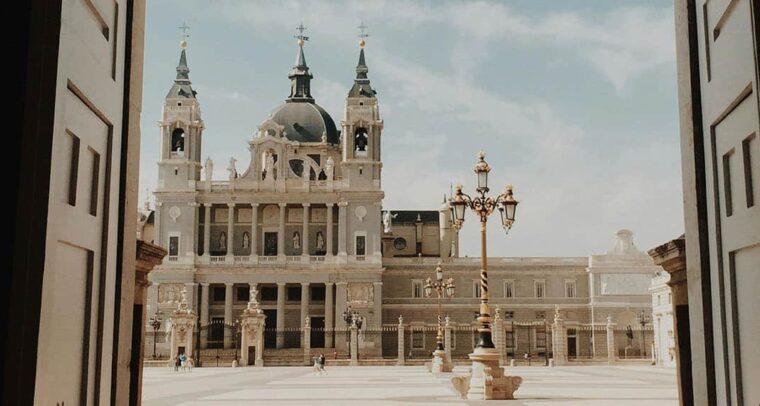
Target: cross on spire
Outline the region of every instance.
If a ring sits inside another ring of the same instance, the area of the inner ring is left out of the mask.
[[[300,44],[301,42],[302,41],[308,41],[310,37],[303,35],[303,33],[307,28],[303,25],[302,21],[296,28],[299,32],[299,34],[294,36],[295,39],[296,37],[299,41]]]
[[[360,35],[359,33],[358,37],[363,40],[369,36],[369,34],[365,33],[365,31],[368,27],[364,24],[363,20],[362,20],[357,28],[360,30]]]
[[[190,25],[189,27],[186,23],[187,22],[183,22],[183,25],[177,28],[179,29],[183,32],[182,33],[183,40],[186,40],[189,36],[190,35],[186,32],[190,29]]]

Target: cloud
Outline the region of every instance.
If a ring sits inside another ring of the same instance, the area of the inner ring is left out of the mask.
[[[573,58],[589,67],[588,71],[621,93],[656,70],[673,63],[672,13],[669,9],[627,8],[595,13],[544,13],[530,17],[496,2],[314,2],[285,1],[276,3],[231,1],[193,3],[205,15],[244,30],[255,30],[258,35],[289,35],[301,16],[315,20],[304,22],[323,48],[338,56],[355,55],[355,26],[361,17],[376,16],[387,35],[372,37],[368,50],[371,80],[379,92],[380,109],[386,125],[383,135],[383,170],[384,208],[436,210],[452,182],[460,182],[473,193],[475,153],[482,148],[488,152],[487,160],[494,167],[490,179],[496,193],[507,183],[514,183],[517,200],[521,200],[514,229],[506,239],[493,217],[488,233],[490,255],[584,255],[609,249],[616,229],[629,228],[637,232],[637,243],[643,248],[680,234],[682,227],[677,135],[642,133],[620,127],[600,138],[596,122],[579,122],[550,98],[502,93],[476,74],[478,68],[511,57],[487,52],[500,44],[546,51],[545,63],[563,65],[562,58]],[[316,100],[340,121],[350,76],[335,80],[321,73],[312,84]],[[235,147],[204,144],[217,163],[218,176],[224,179],[227,159],[248,133],[240,133]],[[426,41],[439,41],[437,33],[447,37],[440,55],[428,55],[429,49],[412,48],[423,41],[391,42],[399,37],[427,34]],[[478,255],[480,242],[475,220],[471,215],[462,235],[463,254]],[[202,89],[205,97],[222,101],[244,96],[222,88]]]
[[[195,86],[200,98],[202,94],[203,99],[214,101],[246,102],[250,102],[251,100],[250,96],[237,90],[228,89],[223,87],[211,86],[205,86],[199,84]]]
[[[674,18],[671,7],[622,7],[605,12],[589,13],[572,12],[548,13],[536,17],[525,15],[502,3],[489,1],[421,3],[396,0],[368,2],[352,2],[315,0],[310,2],[287,1],[272,3],[241,1],[225,1],[219,4],[222,16],[234,22],[248,24],[255,29],[266,30],[272,26],[292,28],[296,19],[292,16],[304,16],[314,21],[307,21],[310,31],[321,38],[344,39],[356,34],[355,26],[345,21],[358,21],[364,16],[382,16],[382,22],[392,29],[406,31],[428,25],[440,24],[454,31],[457,35],[453,42],[452,60],[462,77],[468,77],[473,67],[485,61],[487,47],[508,44],[533,47],[539,46],[558,51],[569,51],[606,78],[618,92],[623,92],[632,81],[651,70],[675,64]]]

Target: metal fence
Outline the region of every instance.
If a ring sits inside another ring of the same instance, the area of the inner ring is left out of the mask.
[[[616,353],[618,358],[623,359],[644,359],[652,357],[652,350],[654,342],[654,336],[652,326],[646,326],[642,329],[639,325],[638,327],[629,329],[625,328],[616,328],[614,331]]]
[[[536,320],[538,321],[518,322],[508,322],[504,323],[504,346],[506,346],[506,358],[529,363],[541,363],[548,364],[548,360],[552,355],[552,338],[551,325],[545,320]]]

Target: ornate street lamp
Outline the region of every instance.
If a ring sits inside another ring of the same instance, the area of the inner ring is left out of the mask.
[[[641,332],[642,336],[641,343],[642,357],[646,356],[645,333],[644,326],[650,322],[649,317],[646,313],[645,310],[641,310],[638,319],[639,317],[639,322],[641,325]]]
[[[465,219],[466,208],[470,208],[479,218],[481,226],[481,268],[480,273],[481,301],[478,319],[479,324],[479,340],[475,348],[490,349],[495,349],[492,339],[490,326],[491,320],[488,302],[489,295],[488,290],[487,267],[486,231],[488,217],[495,210],[499,210],[503,229],[507,232],[510,230],[515,220],[516,207],[519,202],[514,199],[512,185],[507,185],[503,193],[495,197],[485,196],[489,192],[488,181],[488,174],[492,168],[485,160],[485,153],[481,151],[479,155],[479,160],[473,169],[477,175],[478,185],[476,189],[478,196],[471,197],[462,192],[462,185],[457,185],[455,194],[450,199],[450,203],[454,225],[457,230],[461,229]]]
[[[240,319],[235,319],[233,326],[232,324],[234,334],[233,345],[235,348],[235,360],[237,363],[238,357],[238,346],[240,345],[239,336],[241,329]]]
[[[150,324],[153,329],[154,333],[153,352],[153,359],[156,359],[156,347],[157,333],[161,326],[162,322],[162,320],[160,316],[160,311],[157,311],[154,316],[152,316],[150,320]]]
[[[343,319],[347,326],[346,333],[346,341],[348,349],[348,353],[349,359],[351,354],[350,335],[350,327],[352,323],[355,316],[356,312],[352,312],[350,305],[346,309],[342,314]]]
[[[434,290],[436,293],[438,309],[437,316],[437,325],[436,348],[433,354],[433,358],[431,371],[434,373],[443,372],[450,372],[449,366],[444,366],[444,353],[443,334],[442,319],[441,298],[453,298],[455,287],[453,278],[443,279],[443,270],[439,262],[435,270],[435,281],[432,281],[431,278],[427,278],[424,288],[426,297],[431,297]]]
[[[444,280],[443,276],[443,272],[440,262],[436,268],[436,278],[433,282],[431,278],[427,278],[424,288],[426,297],[430,298],[435,290],[436,294],[438,307],[437,320],[437,342],[436,351],[444,351],[443,339],[442,318],[441,298],[453,298],[455,287],[452,277]]]

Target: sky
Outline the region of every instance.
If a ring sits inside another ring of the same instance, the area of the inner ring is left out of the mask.
[[[297,56],[296,27],[302,22],[307,28],[306,60],[314,76],[311,93],[338,123],[342,119],[345,97],[352,84],[359,53],[357,28],[363,20],[369,34],[365,50],[371,84],[376,91],[385,125],[382,135],[384,210],[436,210],[453,184],[463,183],[465,193],[474,194],[476,178],[472,168],[481,149],[492,168],[488,184],[496,194],[509,182],[519,203],[514,228],[505,236],[496,213],[488,223],[488,256],[584,256],[609,251],[617,229],[632,229],[637,247],[645,251],[683,234],[683,217],[672,1],[393,1],[301,1],[163,0],[147,2],[140,180],[142,201],[156,185],[160,135],[158,127],[163,100],[175,77],[183,22],[190,26],[187,53],[191,80],[198,95],[206,128],[203,135],[203,156],[222,163],[235,156],[242,168],[251,160],[247,145],[261,121],[290,94],[287,75]],[[480,255],[479,227],[471,212],[460,235],[462,257]],[[226,165],[215,165],[215,179],[227,180]]]

